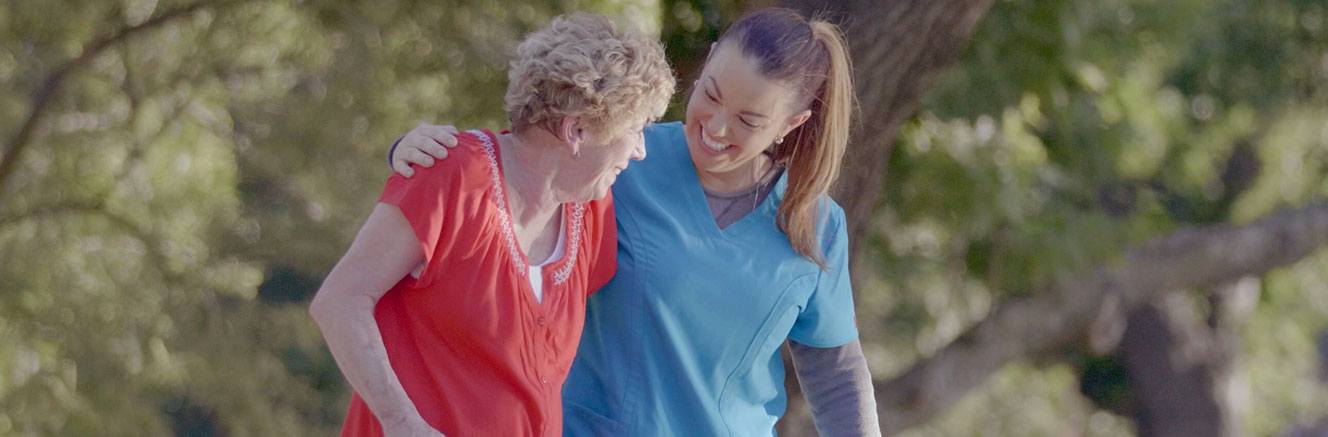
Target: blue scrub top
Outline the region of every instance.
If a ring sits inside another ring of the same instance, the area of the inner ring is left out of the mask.
[[[583,336],[563,392],[566,436],[772,436],[775,423],[785,410],[784,367],[778,350],[786,338],[813,347],[836,347],[857,339],[847,257],[847,238],[843,210],[826,196],[818,206],[824,217],[818,228],[828,270],[798,255],[776,223],[776,211],[787,184],[785,171],[770,194],[751,214],[722,230],[715,224],[688,152],[681,123],[654,124],[644,132],[648,158],[624,170],[613,187],[618,222],[619,264],[616,276],[589,299]]]

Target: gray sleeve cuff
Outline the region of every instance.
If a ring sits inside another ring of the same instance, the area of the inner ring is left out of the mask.
[[[790,341],[790,350],[796,373],[806,399],[810,406],[818,433],[822,436],[881,436],[870,372],[859,341],[855,340],[842,346],[827,348],[812,347]]]

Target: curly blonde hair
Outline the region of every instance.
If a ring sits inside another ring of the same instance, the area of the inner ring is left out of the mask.
[[[533,126],[542,126],[555,133],[557,124],[565,117],[584,117],[592,134],[614,136],[627,128],[661,117],[675,88],[674,76],[665,59],[662,46],[653,39],[637,33],[620,31],[607,17],[586,13],[572,13],[555,18],[549,26],[531,34],[518,46],[516,57],[510,64],[508,89],[505,98],[505,108],[514,132]]]

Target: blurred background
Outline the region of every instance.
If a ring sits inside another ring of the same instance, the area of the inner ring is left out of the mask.
[[[853,49],[860,108],[849,164],[834,194],[850,215],[859,321],[887,434],[919,436],[1328,435],[1328,114],[1328,2],[1321,0],[935,0],[835,1],[563,0],[536,2],[261,0],[19,0],[0,2],[0,259],[0,435],[134,435],[241,436],[332,435],[338,430],[350,392],[305,310],[321,279],[346,249],[389,174],[384,155],[391,141],[420,122],[446,122],[463,127],[501,127],[506,55],[522,35],[569,9],[600,12],[660,35],[683,84],[690,84],[710,42],[745,10],[777,4],[818,13],[843,25]],[[815,435],[795,387],[782,435]],[[682,114],[680,92],[670,117]]]

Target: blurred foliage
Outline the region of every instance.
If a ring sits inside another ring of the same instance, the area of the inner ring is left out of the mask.
[[[886,206],[879,216],[872,252],[870,293],[860,298],[861,319],[875,374],[891,375],[949,342],[1002,301],[1034,294],[1055,278],[1113,260],[1127,246],[1185,226],[1247,221],[1328,195],[1328,5],[1320,1],[1139,1],[998,0],[979,26],[963,59],[932,87],[919,114],[906,127],[890,161]],[[1243,332],[1236,397],[1246,410],[1245,432],[1254,435],[1279,434],[1292,424],[1312,421],[1328,410],[1328,388],[1316,376],[1315,336],[1328,327],[1328,286],[1324,286],[1325,253],[1264,276],[1262,301]],[[1073,350],[1032,361],[1063,363],[1040,370],[1019,365],[1003,370],[978,394],[912,435],[1112,435],[1132,432],[1129,422],[1090,402],[1066,400],[1067,392],[1082,390],[1107,405],[1130,402],[1123,371],[1111,357],[1090,357]]]
[[[12,175],[0,180],[0,375],[0,435],[329,435],[340,425],[348,390],[304,309],[309,297],[352,239],[387,176],[384,153],[391,140],[421,120],[500,128],[506,54],[519,37],[563,10],[593,10],[662,34],[685,91],[717,33],[750,2],[571,0],[538,3],[290,0],[220,1],[117,42],[69,75]],[[876,219],[868,286],[858,302],[865,344],[877,375],[889,375],[944,345],[1002,301],[1034,294],[1053,277],[1108,261],[1127,245],[1188,225],[1245,221],[1328,194],[1328,32],[1328,7],[1320,1],[1001,0],[983,20],[964,58],[935,85],[891,156],[885,207]],[[1241,331],[1248,433],[1267,436],[1328,411],[1328,394],[1317,374],[1314,337],[1328,325],[1328,254],[1264,276],[1260,307]],[[917,435],[1113,435],[1131,432],[1128,420],[1103,410],[1083,395],[1122,398],[1112,361],[1064,350],[1062,357],[1010,366],[945,416],[912,432]],[[93,41],[194,2],[175,0],[0,2],[0,130],[6,142],[32,110],[31,93]],[[669,113],[681,117],[682,92]]]
[[[668,120],[681,120],[685,118],[686,102],[708,56],[712,43],[716,42],[725,29],[744,12],[745,3],[755,3],[750,1],[668,0],[663,0],[660,9],[661,41],[665,47],[666,55],[677,76],[679,86],[664,118]]]

